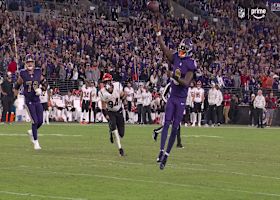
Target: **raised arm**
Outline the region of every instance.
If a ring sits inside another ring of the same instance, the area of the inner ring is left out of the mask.
[[[166,46],[162,36],[162,31],[161,33],[160,25],[157,25],[155,28],[156,33],[160,47],[166,57],[170,63],[173,63],[173,53],[171,49],[170,49]]]
[[[23,78],[22,80],[21,76],[19,76],[15,85],[14,92],[14,96],[17,97],[18,95],[18,91],[23,83]]]

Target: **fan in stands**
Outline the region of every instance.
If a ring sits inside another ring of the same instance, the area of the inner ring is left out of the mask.
[[[147,4],[147,8],[154,13],[158,13],[159,11],[159,2],[157,1],[148,1]]]

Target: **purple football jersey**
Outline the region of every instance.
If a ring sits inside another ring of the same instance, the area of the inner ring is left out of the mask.
[[[42,75],[41,69],[34,69],[34,73],[33,74],[29,74],[29,72],[25,69],[24,69],[20,71],[20,75],[23,80],[23,85],[24,89],[23,94],[25,97],[25,101],[28,102],[39,102],[40,100],[38,95],[37,97],[35,90],[39,87],[41,79],[41,73]]]
[[[181,78],[184,78],[187,72],[192,71],[192,72],[196,71],[197,67],[195,60],[189,57],[181,58],[179,56],[177,51],[174,55],[173,53],[173,73],[175,74],[179,72],[181,74]],[[170,97],[173,97],[186,98],[188,93],[188,87],[187,87],[180,85],[179,84],[177,81],[173,80],[171,83],[171,92]]]

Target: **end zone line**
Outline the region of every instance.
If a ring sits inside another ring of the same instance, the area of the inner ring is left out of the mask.
[[[21,193],[17,192],[5,191],[0,191],[0,193],[9,195],[24,196],[37,197],[51,199],[55,199],[70,200],[86,200],[88,199],[80,198],[73,198],[69,197],[55,196],[44,195],[29,193]]]

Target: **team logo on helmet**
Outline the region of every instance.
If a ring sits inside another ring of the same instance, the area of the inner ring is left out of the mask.
[[[193,45],[192,41],[189,39],[183,39],[179,45],[178,50],[179,55],[182,59],[183,58],[187,56],[191,56],[192,55]]]

